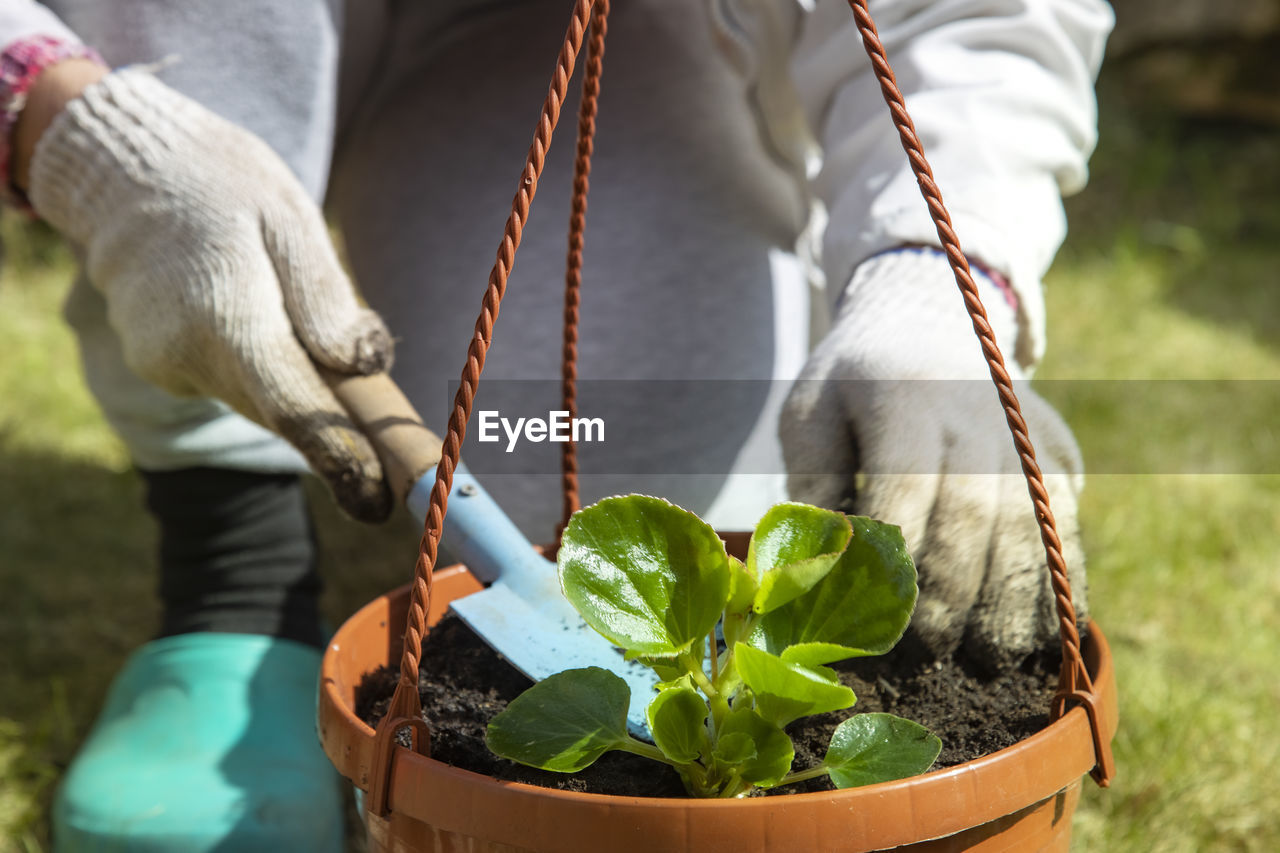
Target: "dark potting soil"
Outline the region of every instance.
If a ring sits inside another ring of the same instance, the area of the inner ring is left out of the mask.
[[[835,664],[842,681],[853,689],[858,699],[854,709],[802,719],[787,729],[796,746],[795,770],[820,764],[833,729],[853,712],[886,711],[922,723],[940,737],[944,746],[934,768],[953,766],[1011,745],[1048,725],[1047,710],[1057,682],[1058,650],[1050,650],[1027,661],[1020,669],[997,678],[988,678],[962,657],[944,661],[928,661],[907,649],[896,649],[888,655]],[[448,764],[500,779],[574,791],[633,796],[686,796],[675,771],[659,763],[626,753],[608,753],[581,773],[569,775],[537,770],[494,756],[484,744],[486,723],[532,683],[450,614],[424,639],[419,684],[424,717],[431,729],[431,757]],[[368,675],[357,690],[355,713],[375,728],[384,715],[398,679],[398,668],[386,666]],[[772,790],[781,794],[832,789],[826,776]]]

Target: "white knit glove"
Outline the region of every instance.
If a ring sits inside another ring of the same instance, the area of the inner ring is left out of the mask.
[[[1037,521],[994,387],[945,255],[929,250],[906,249],[878,255],[860,265],[841,301],[831,331],[816,348],[787,401],[779,426],[792,498],[835,508],[853,497],[852,511],[900,525],[920,573],[920,596],[909,632],[935,655],[946,655],[962,644],[976,660],[998,670],[1013,665],[1058,636],[1055,613]],[[1048,488],[1069,568],[1078,614],[1085,614],[1085,579],[1077,525],[1077,498],[1083,483],[1083,464],[1071,432],[1055,411],[1023,382],[1016,388]],[[975,272],[998,344],[1011,353],[1016,334],[1016,313],[989,279]],[[1025,377],[1010,358],[1008,368],[1015,381]]]
[[[32,160],[29,197],[36,211],[82,249],[89,281],[106,297],[109,321],[122,341],[126,362],[139,376],[175,395],[214,397],[288,439],[329,483],[342,507],[359,519],[378,520],[392,508],[377,456],[317,373],[314,362],[342,373],[366,374],[387,369],[392,358],[392,340],[379,317],[359,305],[331,244],[321,213],[288,168],[263,141],[161,83],[144,69],[124,69],[110,74],[67,105],[41,137]]]

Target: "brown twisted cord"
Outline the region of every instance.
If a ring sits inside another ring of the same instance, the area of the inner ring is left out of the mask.
[[[449,421],[419,549],[404,636],[399,681],[385,717],[389,720],[399,717],[418,718],[422,712],[417,687],[421,641],[425,632],[426,615],[431,593],[431,574],[435,565],[447,501],[478,384],[505,289],[544,164],[593,5],[593,0],[577,0],[553,75],[488,282]]]
[[[610,0],[597,0],[591,19],[591,37],[588,43],[579,116],[572,208],[569,227],[564,316],[562,378],[562,408],[568,412],[571,424],[578,414],[576,398],[579,311],[586,215],[597,110]],[[576,444],[570,435],[570,440],[562,445],[562,469],[563,513],[556,537],[558,542],[571,516],[580,506]]]
[[[1079,692],[1092,693],[1092,685],[1080,651],[1080,642],[1067,571],[1048,496],[1015,392],[964,255],[899,89],[865,0],[848,0],[884,97],[950,263],[998,392],[1036,511],[1054,590],[1063,657],[1058,693],[1050,714],[1054,720],[1066,712],[1064,697]]]

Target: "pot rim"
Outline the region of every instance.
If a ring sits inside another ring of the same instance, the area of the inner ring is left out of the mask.
[[[475,833],[473,806],[477,797],[495,797],[512,817],[512,833],[495,840],[518,842],[528,831],[514,815],[537,816],[539,822],[572,820],[565,809],[603,810],[617,818],[677,808],[690,817],[732,814],[762,819],[781,808],[812,813],[811,820],[829,824],[819,813],[837,806],[847,831],[871,847],[889,847],[945,836],[1004,817],[1060,793],[1095,766],[1092,731],[1085,709],[1076,706],[1061,718],[1022,741],[969,762],[904,779],[839,790],[731,800],[626,796],[574,792],[500,780],[447,764],[399,747],[392,762],[388,801],[391,809],[443,829]],[[362,790],[368,790],[375,731],[358,718],[340,693],[336,661],[355,625],[375,619],[386,625],[398,599],[408,598],[409,584],[367,603],[336,632],[325,652],[321,670],[319,728],[326,752],[340,772]],[[1094,682],[1107,740],[1113,736],[1117,720],[1115,681],[1109,646],[1100,628],[1092,620],[1082,651]],[[442,616],[449,602],[481,588],[463,566],[451,566],[434,574],[433,617]],[[898,815],[896,820],[885,820],[886,813]]]

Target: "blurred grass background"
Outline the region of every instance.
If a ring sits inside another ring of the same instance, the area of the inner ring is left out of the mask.
[[[1112,639],[1121,694],[1121,727],[1115,745],[1119,774],[1108,792],[1088,786],[1076,821],[1074,850],[1088,851],[1280,851],[1280,570],[1280,474],[1257,474],[1092,474],[1082,507],[1094,614]],[[1280,122],[1279,101],[1243,90],[1222,50],[1168,52],[1158,43],[1108,63],[1100,86],[1102,138],[1088,191],[1068,203],[1072,233],[1047,283],[1051,347],[1038,379],[1280,379]],[[73,339],[57,315],[73,267],[70,257],[48,230],[8,214],[2,228],[7,254],[0,290],[0,754],[0,852],[46,850],[48,799],[125,655],[148,638],[158,622],[153,565],[154,529],[142,510],[140,484],[82,385]],[[1225,414],[1194,399],[1155,394],[1142,422],[1045,381],[1044,392],[1062,407],[1095,471],[1141,470],[1184,449],[1187,432]],[[417,526],[402,518],[390,528],[372,532],[345,521],[320,497],[328,612],[336,622],[364,601],[408,578]],[[1280,432],[1280,410],[1247,404],[1231,415],[1255,436]],[[1220,470],[1253,472],[1250,446],[1214,447]]]

